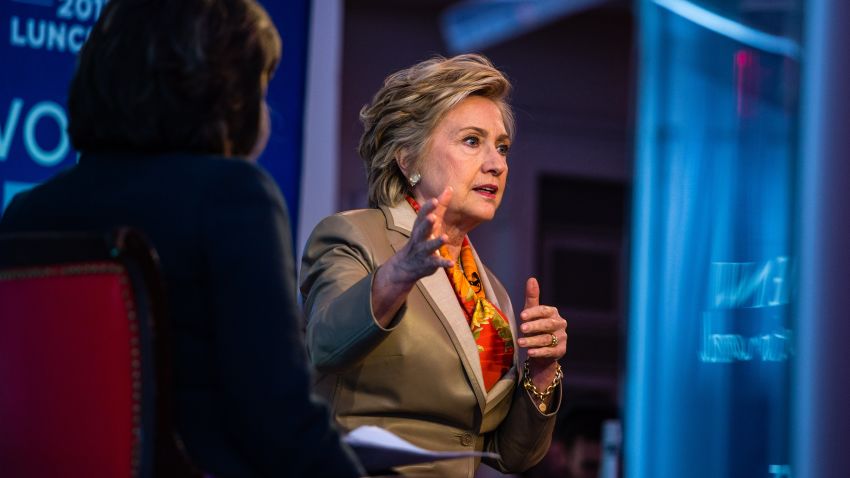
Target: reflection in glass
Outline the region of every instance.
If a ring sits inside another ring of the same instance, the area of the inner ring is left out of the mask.
[[[792,254],[795,193],[799,33],[799,2],[641,0],[640,4],[641,49],[630,320],[625,435],[625,476],[718,478],[790,476],[789,399],[790,370],[794,359],[794,326],[791,313],[795,295],[796,262]]]

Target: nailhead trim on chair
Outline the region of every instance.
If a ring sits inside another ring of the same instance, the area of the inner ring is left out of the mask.
[[[64,276],[107,274],[119,275],[119,282],[127,317],[130,322],[129,326],[130,334],[130,357],[132,384],[132,433],[131,476],[138,477],[140,461],[141,442],[141,371],[138,326],[136,320],[136,304],[129,283],[129,278],[125,267],[119,264],[108,262],[93,262],[91,263],[78,263],[59,266],[33,267],[0,271],[0,280],[22,279]]]

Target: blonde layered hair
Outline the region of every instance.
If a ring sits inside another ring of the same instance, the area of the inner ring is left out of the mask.
[[[416,171],[428,147],[431,135],[439,121],[455,106],[467,97],[480,96],[494,101],[502,113],[503,121],[510,137],[514,136],[514,117],[507,100],[511,89],[510,81],[485,57],[477,54],[465,54],[450,58],[436,57],[395,73],[387,77],[382,87],[375,95],[372,102],[361,109],[360,118],[365,128],[359,144],[359,154],[365,163],[368,181],[369,206],[393,205],[412,192],[407,180],[399,165],[399,161],[405,161],[408,171]]]

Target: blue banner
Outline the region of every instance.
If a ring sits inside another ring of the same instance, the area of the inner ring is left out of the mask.
[[[264,5],[280,33],[283,46],[283,54],[281,63],[268,88],[267,101],[269,105],[271,118],[271,135],[266,149],[260,159],[260,164],[270,172],[280,187],[288,204],[293,234],[293,238],[297,237],[295,230],[298,220],[303,130],[303,118],[308,48],[310,0],[288,0],[284,2],[269,0],[259,2]],[[324,190],[316,192],[324,195]]]
[[[68,85],[74,69],[75,59],[93,24],[105,4],[105,0],[4,0],[0,39],[4,40],[1,47],[4,74],[0,78],[0,189],[1,207],[5,208],[13,195],[38,183],[74,163],[77,153],[72,149],[66,130],[67,124],[66,101]]]
[[[47,179],[57,172],[73,165],[77,158],[66,131],[68,120],[66,105],[68,86],[73,74],[77,55],[107,0],[0,0],[2,7],[0,18],[0,55],[3,73],[0,77],[0,213],[14,195]],[[283,2],[263,2],[281,33],[284,47],[282,63],[269,86],[268,97],[272,120],[272,132],[267,149],[259,161],[278,182],[288,203],[293,224],[297,224],[304,86],[305,79],[309,6],[309,0]]]

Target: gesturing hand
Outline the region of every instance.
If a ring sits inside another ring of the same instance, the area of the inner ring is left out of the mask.
[[[556,307],[540,305],[539,300],[540,295],[539,286],[535,278],[529,278],[526,285],[526,289],[524,310],[519,314],[522,321],[521,330],[525,336],[517,340],[518,345],[528,349],[528,355],[530,359],[532,379],[538,387],[545,387],[551,382],[555,374],[557,360],[565,355],[568,337],[566,332],[567,321],[560,316]]]
[[[447,187],[437,198],[430,199],[421,205],[413,226],[410,239],[404,247],[400,250],[386,263],[385,267],[392,267],[396,279],[412,286],[417,280],[430,275],[438,268],[452,266],[452,261],[441,257],[436,251],[448,240],[441,229],[445,212],[451,198],[453,191],[451,187]]]
[[[371,290],[372,309],[376,320],[382,326],[387,327],[406,299],[409,292],[417,281],[434,273],[438,268],[451,266],[453,261],[443,258],[435,252],[449,239],[442,232],[443,217],[453,192],[452,187],[447,187],[437,198],[433,198],[421,204],[411,234],[410,241],[377,270]]]

